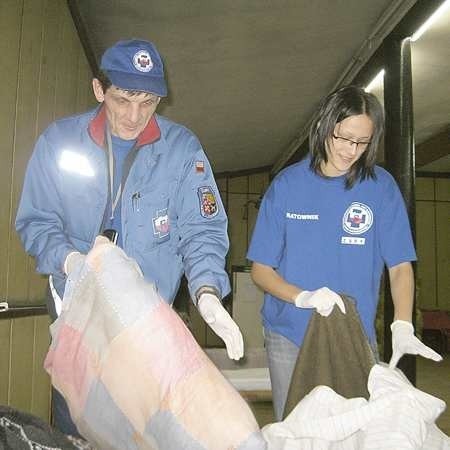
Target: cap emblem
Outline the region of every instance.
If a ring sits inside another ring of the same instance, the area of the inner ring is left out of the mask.
[[[149,54],[146,50],[141,50],[137,52],[136,52],[133,58],[133,63],[135,68],[140,71],[143,72],[149,72],[153,67],[153,63]]]

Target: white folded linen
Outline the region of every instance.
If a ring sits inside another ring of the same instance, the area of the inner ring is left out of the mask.
[[[369,401],[362,398],[345,399],[327,386],[317,386],[300,402],[283,422],[267,425],[262,431],[270,450],[416,450],[439,450],[450,449],[450,439],[437,428],[434,422],[445,408],[445,402],[414,387],[399,369],[392,370],[383,364],[377,364],[371,370],[368,381]]]

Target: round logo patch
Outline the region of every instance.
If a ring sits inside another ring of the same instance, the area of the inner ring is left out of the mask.
[[[153,67],[153,63],[149,54],[146,50],[141,50],[134,54],[133,61],[134,67],[138,70],[142,72],[149,72]]]
[[[357,202],[353,202],[345,212],[342,220],[343,228],[346,232],[354,235],[358,235],[367,232],[371,227],[373,223],[373,214],[370,208],[366,205],[362,203]]]

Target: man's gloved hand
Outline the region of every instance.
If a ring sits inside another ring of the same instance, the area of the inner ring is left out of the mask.
[[[392,369],[396,367],[398,362],[403,355],[406,354],[420,355],[426,358],[436,361],[441,361],[442,357],[436,352],[421,342],[414,334],[414,328],[411,322],[400,320],[396,320],[391,324],[392,338],[392,355],[389,366]]]
[[[72,251],[74,252],[69,253],[66,258],[63,267],[64,272],[67,276],[77,265],[80,265],[84,263],[86,255],[81,253],[77,251]],[[94,243],[92,248],[107,244],[112,244],[109,238],[103,235],[98,235],[95,239]]]
[[[65,274],[68,275],[73,269],[79,265],[83,264],[86,257],[86,255],[80,253],[80,252],[75,251],[68,254],[65,260],[63,268]]]
[[[103,235],[97,235],[94,241],[94,243],[93,247],[94,247],[106,244],[111,244],[111,240],[107,237]]]
[[[244,352],[243,339],[242,335],[237,325],[225,309],[218,298],[212,294],[205,293],[200,295],[198,302],[198,310],[205,321],[220,338],[225,342],[229,358],[232,359],[238,360],[242,357]]]
[[[323,287],[314,291],[302,291],[295,299],[295,305],[300,308],[315,308],[318,313],[323,316],[326,317],[330,315],[336,303],[341,312],[345,314],[345,306],[341,297],[333,291],[326,287]]]

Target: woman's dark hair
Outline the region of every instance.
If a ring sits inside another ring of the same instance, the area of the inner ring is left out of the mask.
[[[373,133],[370,143],[360,157],[352,166],[346,176],[346,188],[350,189],[358,179],[362,180],[370,177],[375,179],[374,168],[378,146],[384,129],[384,115],[382,106],[374,95],[357,86],[345,86],[329,94],[322,102],[314,117],[310,128],[309,143],[311,159],[310,166],[315,173],[324,176],[321,167],[322,162],[327,163],[328,159],[326,147],[332,138],[336,124],[351,116],[365,114],[373,121]]]

